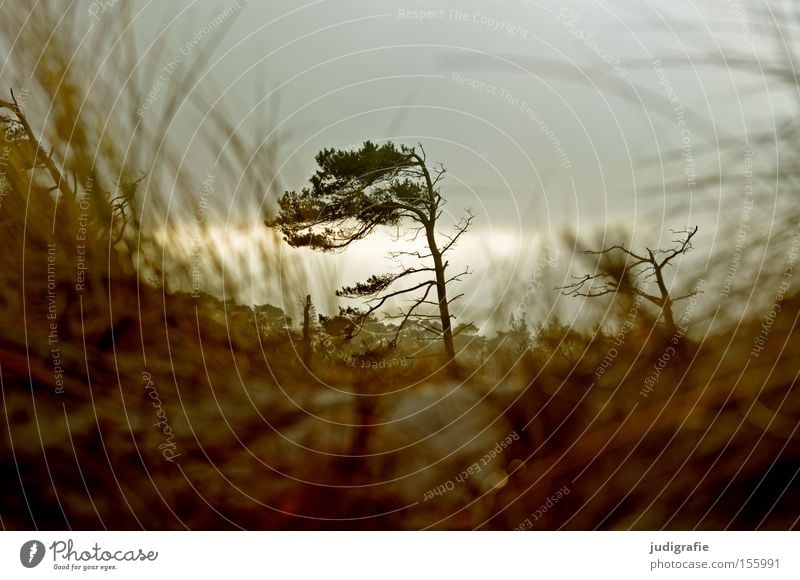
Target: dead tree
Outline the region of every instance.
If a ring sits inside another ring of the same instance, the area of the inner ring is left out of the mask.
[[[645,252],[637,253],[619,244],[598,251],[586,250],[583,254],[599,256],[600,260],[595,274],[580,276],[573,276],[574,282],[557,288],[565,295],[580,297],[596,297],[623,292],[641,297],[658,307],[666,329],[671,334],[676,328],[673,307],[676,302],[689,298],[699,293],[697,290],[675,297],[671,295],[664,276],[664,271],[676,257],[686,254],[693,249],[692,241],[698,230],[698,226],[670,231],[677,236],[673,241],[673,247],[668,249],[652,249],[645,247]],[[655,282],[657,293],[647,291],[651,281]],[[610,257],[622,257],[623,262],[616,262]]]
[[[398,333],[412,317],[438,320],[442,327],[437,333],[443,341],[448,367],[457,375],[450,305],[463,295],[449,297],[448,289],[470,272],[468,268],[449,276],[447,254],[471,226],[474,216],[470,211],[456,224],[454,233],[447,235],[438,231],[445,201],[438,188],[447,170],[441,165],[429,166],[423,146],[409,147],[388,142],[380,146],[368,141],[356,150],[324,149],[316,157],[319,168],[310,179],[310,186],[297,191],[286,191],[278,201],[280,210],[275,219],[266,222],[269,227],[277,227],[292,247],[307,247],[328,252],[339,251],[364,238],[380,227],[393,227],[408,234],[411,241],[424,234],[427,251],[390,251],[390,257],[397,260],[398,272],[370,276],[367,280],[338,290],[337,296],[366,301],[366,310],[360,314],[361,321],[389,305],[389,301],[410,295],[416,296],[407,307],[391,317],[399,320]],[[420,264],[411,268],[402,263],[403,258],[416,260]],[[436,308],[436,314],[421,314],[416,312],[427,307]]]

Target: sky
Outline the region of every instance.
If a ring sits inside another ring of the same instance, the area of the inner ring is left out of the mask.
[[[441,189],[448,202],[443,230],[471,207],[477,219],[455,262],[472,265],[472,312],[486,317],[484,304],[529,278],[541,248],[556,241],[565,228],[604,242],[623,229],[633,246],[640,240],[657,245],[671,238],[669,228],[699,223],[711,243],[723,204],[721,191],[700,191],[695,184],[719,168],[715,140],[729,135],[745,140],[750,130],[772,123],[788,110],[784,96],[771,92],[762,77],[728,66],[710,66],[704,61],[739,54],[761,57],[771,50],[754,32],[761,20],[735,2],[611,1],[534,2],[530,0],[401,2],[382,0],[318,0],[310,2],[223,0],[219,2],[134,3],[134,26],[144,59],[166,67],[178,55],[209,49],[211,58],[189,77],[193,90],[226,114],[252,146],[268,149],[275,180],[263,191],[243,191],[250,183],[217,181],[209,220],[221,233],[212,237],[230,264],[253,264],[252,247],[273,243],[259,229],[283,190],[300,188],[315,168],[314,156],[322,147],[351,148],[367,140],[423,145],[430,160],[443,163],[449,173]],[[284,249],[287,259],[302,260],[303,282],[315,290],[324,311],[336,308],[337,300],[325,288],[332,281],[342,285],[386,268],[383,256],[392,243],[383,234],[343,255],[328,257]],[[187,162],[201,179],[215,162],[195,129],[207,121],[197,110],[181,105],[169,130],[174,139],[186,141]],[[180,75],[169,72],[163,95],[156,77],[139,78],[142,85],[159,89],[147,108],[158,108]],[[242,300],[276,301],[274,286],[244,289]],[[97,35],[118,8],[112,2],[97,22]],[[667,154],[679,151],[678,162],[665,162]],[[566,272],[575,261],[568,255],[561,267]],[[250,277],[271,276],[251,268]]]

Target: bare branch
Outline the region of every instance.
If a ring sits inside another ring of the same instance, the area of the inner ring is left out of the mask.
[[[461,293],[452,298],[447,301],[448,303],[449,304],[455,301],[464,296],[464,293]]]
[[[412,287],[406,288],[386,294],[380,297],[370,300],[371,304],[368,311],[368,315],[374,313],[379,309],[390,299],[397,296],[415,291],[426,287],[435,286],[435,281],[429,280]]]
[[[602,280],[608,275],[604,274],[597,274],[595,275],[585,275],[581,277],[573,276],[571,277],[577,281],[566,285],[555,288],[561,290],[562,294],[567,296],[582,297],[597,297],[618,292],[618,285],[610,281],[605,281],[603,285],[598,289],[594,289],[593,282],[596,280]]]
[[[596,251],[588,250],[584,250],[582,253],[589,255],[601,255],[608,254],[614,251],[620,251],[638,260],[638,264],[648,262],[648,259],[646,257],[640,256],[634,253],[622,245],[614,245],[602,250]]]
[[[449,284],[451,282],[456,281],[460,281],[463,276],[469,275],[472,273],[469,269],[468,266],[465,270],[445,280],[445,284]]]
[[[395,344],[399,336],[409,319],[415,311],[419,306],[426,302],[427,297],[431,290],[435,285],[430,283],[426,289],[421,298],[416,301],[403,315],[403,318],[399,325],[394,337]]]
[[[417,326],[439,337],[442,335],[442,331],[438,329],[436,329],[430,328],[418,322]]]
[[[703,291],[701,290],[696,290],[680,296],[673,299],[673,302],[675,302],[693,297],[703,293]]]
[[[667,254],[660,263],[660,266],[663,267],[676,257],[676,256],[687,253],[693,249],[692,240],[698,230],[698,226],[694,226],[694,228],[685,228],[681,230],[670,230],[675,234],[683,234],[683,236],[673,240],[673,241],[678,247],[667,250],[659,250],[660,253]]]
[[[3,102],[3,106],[11,109],[14,113],[27,138],[34,149],[34,160],[41,159],[42,165],[46,168],[57,187],[66,198],[71,199],[75,199],[75,192],[70,190],[67,180],[62,175],[51,158],[52,152],[49,156],[34,134],[32,129],[20,107],[14,94],[13,89],[10,89],[12,103]]]

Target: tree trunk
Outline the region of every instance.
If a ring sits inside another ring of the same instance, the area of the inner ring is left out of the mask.
[[[663,310],[663,315],[666,327],[669,334],[675,334],[676,328],[672,306],[672,301],[668,298],[664,301]]]
[[[676,329],[672,307],[672,301],[662,275],[662,267],[659,266],[651,251],[650,255],[653,260],[655,274],[658,287],[661,294],[662,304],[662,314],[665,324],[666,329],[669,334],[673,334]]]
[[[436,243],[433,227],[429,226],[426,230],[428,244],[434,264],[438,304],[444,345],[446,358],[446,365],[450,370],[454,376],[458,376],[458,371],[456,359],[449,306],[447,298],[445,271],[446,266],[443,262],[441,254]]]

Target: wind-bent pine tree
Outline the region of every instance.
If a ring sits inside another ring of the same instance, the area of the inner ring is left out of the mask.
[[[366,310],[359,313],[362,321],[383,307],[390,299],[407,294],[417,294],[409,307],[401,309],[399,314],[387,314],[387,318],[399,319],[398,334],[411,317],[438,319],[441,328],[429,329],[442,337],[448,366],[457,373],[450,310],[450,304],[463,295],[447,298],[448,285],[469,273],[468,269],[448,278],[445,255],[469,228],[475,216],[468,210],[451,235],[441,234],[436,230],[445,200],[440,194],[439,185],[447,170],[440,164],[429,169],[423,147],[395,146],[391,141],[380,146],[368,141],[356,150],[325,149],[316,155],[318,169],[310,179],[310,185],[299,191],[286,191],[279,200],[279,214],[265,224],[279,229],[292,247],[306,247],[327,252],[340,251],[383,226],[397,227],[408,226],[413,239],[424,233],[428,251],[391,251],[388,256],[400,262],[400,272],[373,275],[364,282],[337,290],[337,296],[366,299]],[[438,307],[438,314],[422,314],[417,311],[423,304]],[[404,257],[418,259],[419,265],[407,268],[401,261]],[[436,300],[428,299],[434,289]],[[400,281],[408,284],[398,289]]]

